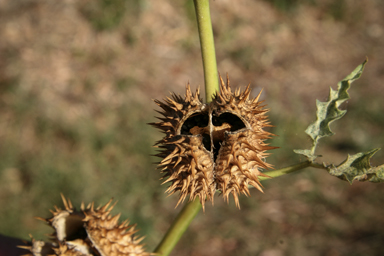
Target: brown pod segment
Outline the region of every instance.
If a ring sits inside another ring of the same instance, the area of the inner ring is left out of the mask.
[[[32,238],[31,245],[19,247],[28,251],[24,256],[127,256],[149,256],[154,254],[145,252],[142,242],[143,238],[136,235],[137,230],[135,225],[129,225],[128,220],[121,222],[119,220],[120,214],[113,216],[111,212],[114,206],[111,199],[108,203],[103,206],[95,207],[93,202],[86,207],[82,204],[80,210],[76,210],[69,199],[66,199],[62,194],[62,198],[65,209],[61,209],[55,206],[55,210],[51,210],[52,218],[38,218],[46,223],[54,229],[54,233],[50,235],[50,242],[39,241]]]
[[[236,204],[239,208],[238,194],[250,195],[247,185],[251,185],[262,191],[262,187],[257,176],[266,176],[260,170],[271,168],[271,164],[265,163],[265,158],[269,155],[264,151],[276,148],[267,145],[264,140],[271,138],[272,134],[262,129],[271,126],[266,115],[267,111],[259,100],[260,93],[255,99],[250,99],[250,85],[243,91],[237,90],[232,93],[228,77],[226,84],[220,76],[220,86],[221,92],[215,95],[211,103],[203,104],[198,90],[193,94],[188,83],[185,97],[173,94],[163,101],[155,100],[156,104],[162,107],[160,122],[150,124],[166,133],[165,137],[154,145],[161,149],[157,155],[162,159],[158,166],[163,174],[164,183],[171,182],[166,192],[172,194],[179,191],[180,195],[177,205],[184,201],[189,193],[189,201],[199,196],[204,209],[205,200],[213,201],[215,191],[219,190],[227,201],[231,193]]]

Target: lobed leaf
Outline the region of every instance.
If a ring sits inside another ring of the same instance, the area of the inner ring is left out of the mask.
[[[348,181],[351,185],[354,180],[362,181],[379,182],[384,182],[384,164],[373,168],[370,164],[370,159],[379,149],[374,149],[370,151],[364,153],[360,153],[350,156],[349,154],[346,160],[336,167],[332,165],[326,169],[330,174],[339,178]]]
[[[308,126],[308,127],[305,131],[310,137],[312,140],[312,148],[303,150],[294,150],[295,153],[303,155],[307,157],[309,161],[314,161],[318,156],[314,155],[317,144],[320,139],[324,137],[331,136],[334,134],[331,130],[329,125],[332,122],[339,119],[345,115],[346,111],[338,108],[344,102],[350,98],[348,93],[351,83],[360,78],[367,60],[367,58],[363,63],[356,67],[354,71],[338,83],[338,89],[337,91],[330,88],[329,96],[327,102],[322,102],[316,99],[317,113],[316,111],[317,120]]]
[[[298,154],[303,155],[311,162],[312,162],[318,157],[320,156],[318,155],[314,155],[314,154],[311,149],[295,149],[294,152]]]

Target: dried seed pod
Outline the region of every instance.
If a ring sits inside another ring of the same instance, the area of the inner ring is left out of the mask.
[[[208,125],[209,121],[207,113],[208,109],[207,105],[202,103],[200,97],[199,90],[192,94],[189,84],[187,85],[185,98],[172,93],[172,98],[167,98],[164,103],[156,99],[155,102],[164,110],[160,113],[165,117],[159,118],[161,122],[151,124],[160,129],[165,133],[165,137],[155,144],[162,150],[157,156],[163,158],[159,165],[159,167],[164,175],[163,178],[167,178],[163,183],[172,182],[167,191],[170,195],[180,190],[180,196],[177,205],[185,200],[188,194],[190,194],[190,200],[194,199],[198,195],[204,207],[204,199],[212,200],[215,191],[213,170],[212,153],[204,145],[210,144],[209,137],[204,133],[192,134],[192,132]]]
[[[83,229],[83,224],[84,226],[83,220],[85,216],[82,211],[77,211],[73,206],[70,200],[68,200],[61,194],[62,199],[65,209],[63,210],[55,206],[55,210],[50,210],[53,216],[46,219],[38,217],[36,218],[44,221],[54,229],[54,233],[50,235],[51,240],[57,243],[61,243],[65,241],[69,241],[77,239],[81,233]]]
[[[164,117],[159,117],[160,122],[150,124],[166,133],[164,138],[155,144],[161,151],[157,156],[164,159],[158,164],[163,174],[164,183],[168,182],[172,183],[166,191],[171,194],[179,191],[180,195],[177,205],[185,200],[188,195],[190,200],[198,196],[204,208],[205,199],[213,201],[215,191],[220,190],[227,201],[230,194],[232,194],[239,208],[238,193],[249,195],[248,185],[251,185],[262,191],[262,187],[257,176],[266,176],[260,170],[272,167],[263,160],[269,155],[264,151],[275,148],[267,145],[264,141],[274,135],[262,129],[270,126],[266,115],[267,111],[259,100],[260,93],[255,99],[250,99],[250,84],[242,93],[239,89],[232,93],[228,77],[226,85],[221,77],[221,92],[215,96],[210,104],[202,104],[198,89],[195,94],[191,93],[190,84],[186,88],[186,94],[184,98],[180,96],[173,94],[163,102],[158,100],[154,101],[164,110],[158,112]]]
[[[146,253],[140,243],[144,239],[135,236],[136,230],[134,225],[128,225],[128,222],[119,223],[119,218],[120,214],[113,216],[110,214],[114,205],[111,206],[112,199],[105,205],[101,207],[95,208],[93,203],[85,207],[83,203],[79,212],[73,206],[70,200],[65,199],[62,195],[63,202],[65,209],[63,210],[55,206],[55,210],[50,211],[53,216],[47,219],[39,218],[55,229],[54,233],[50,237],[53,242],[49,243],[32,239],[32,245],[20,247],[29,250],[31,256],[46,256],[50,255],[71,256],[83,256],[87,255],[98,256],[117,256],[121,255],[138,256],[148,256],[153,254]]]
[[[264,151],[276,148],[269,146],[264,141],[272,136],[272,134],[263,130],[263,128],[271,126],[267,119],[266,110],[259,100],[261,92],[255,99],[249,99],[250,91],[250,84],[242,93],[239,89],[233,93],[231,89],[228,77],[226,85],[220,76],[221,86],[220,85],[221,93],[216,95],[213,101],[213,125],[222,125],[222,123],[227,123],[231,125],[230,130],[226,131],[222,142],[217,154],[215,170],[217,189],[221,191],[225,199],[228,200],[229,194],[233,195],[236,204],[239,208],[238,194],[250,195],[247,185],[251,185],[262,192],[262,186],[257,176],[267,176],[260,171],[273,167],[263,160],[269,155]]]
[[[84,211],[86,216],[83,221],[85,222],[85,229],[89,239],[94,247],[97,251],[97,255],[105,256],[112,255],[125,255],[134,256],[138,255],[142,256],[151,254],[144,252],[143,246],[139,243],[144,239],[143,237],[139,238],[135,236],[136,230],[134,225],[129,225],[128,221],[119,224],[119,220],[120,214],[114,216],[110,215],[111,210],[113,209],[114,205],[110,206],[111,200],[105,205],[94,210],[93,204]]]
[[[54,254],[50,254],[49,256],[57,255],[64,256],[92,256],[90,249],[88,245],[85,245],[85,242],[82,242],[83,245],[81,246],[77,245],[74,247],[68,244],[69,243],[60,244],[56,247],[53,248],[54,252]]]
[[[49,243],[39,240],[35,240],[30,234],[31,240],[31,245],[25,246],[18,246],[19,248],[28,250],[30,252],[29,254],[25,254],[25,256],[31,256],[29,255],[36,256],[45,256],[53,254],[54,252],[53,247],[55,246],[51,243]]]

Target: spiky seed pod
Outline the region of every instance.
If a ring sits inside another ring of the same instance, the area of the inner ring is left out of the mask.
[[[276,148],[267,145],[264,141],[274,135],[263,130],[263,128],[271,126],[267,119],[266,110],[259,100],[261,92],[253,99],[248,98],[251,92],[249,84],[242,93],[239,89],[232,93],[228,76],[226,85],[220,76],[220,85],[221,93],[216,95],[213,101],[213,119],[217,124],[228,123],[231,125],[230,130],[226,131],[224,139],[221,143],[216,160],[215,173],[217,189],[221,191],[225,199],[228,200],[229,194],[233,195],[236,204],[239,208],[238,194],[250,195],[247,185],[251,185],[263,192],[258,176],[268,176],[261,172],[261,169],[267,169],[273,167],[263,160],[269,155],[264,151]]]
[[[154,101],[164,110],[158,112],[164,117],[159,117],[160,122],[150,124],[160,129],[165,133],[165,137],[154,145],[162,150],[156,155],[164,159],[158,164],[163,174],[164,183],[168,182],[172,183],[166,191],[170,194],[180,191],[180,195],[177,205],[185,200],[188,195],[190,200],[198,196],[204,208],[205,199],[213,201],[215,191],[220,190],[227,201],[230,194],[234,197],[236,204],[239,208],[238,194],[244,194],[249,195],[248,185],[251,185],[262,191],[262,187],[257,176],[266,176],[260,170],[271,168],[270,164],[266,163],[265,158],[269,155],[264,151],[276,148],[268,146],[264,141],[274,135],[262,129],[270,126],[266,115],[267,111],[259,100],[260,93],[255,99],[250,99],[250,85],[243,91],[238,90],[232,92],[228,77],[226,85],[220,76],[221,85],[220,86],[221,92],[215,96],[210,104],[202,104],[198,89],[195,94],[191,93],[190,84],[187,85],[185,97],[173,94],[163,102],[158,100]]]
[[[89,246],[84,244],[86,242],[81,242],[82,245],[80,245],[72,246],[67,243],[63,244],[59,244],[58,247],[53,248],[54,252],[55,253],[49,256],[51,256],[55,255],[66,256],[92,256]]]
[[[129,256],[148,256],[153,254],[146,253],[140,243],[144,239],[135,236],[136,230],[134,225],[128,225],[128,222],[119,223],[120,214],[113,216],[110,214],[114,206],[111,206],[112,199],[105,205],[101,207],[95,208],[93,203],[85,207],[83,203],[79,212],[73,206],[70,200],[65,199],[63,195],[62,197],[65,208],[64,211],[55,206],[55,210],[50,211],[53,216],[47,219],[39,218],[55,229],[54,233],[50,237],[53,243],[46,243],[42,241],[36,241],[32,239],[32,246],[23,246],[22,248],[29,250],[30,254],[26,255],[39,256],[57,255],[64,256],[83,256],[87,255],[98,256],[118,256],[122,255]]]
[[[191,129],[208,126],[209,121],[208,116],[204,114],[208,109],[207,105],[202,103],[200,97],[199,90],[192,94],[189,84],[186,89],[186,93],[185,98],[172,94],[172,98],[168,98],[163,102],[156,100],[154,101],[164,110],[160,112],[165,118],[158,118],[162,121],[157,123],[152,123],[152,125],[160,129],[165,133],[165,137],[155,144],[163,151],[156,155],[162,158],[159,167],[164,175],[163,179],[167,178],[163,183],[172,182],[167,191],[170,195],[180,190],[179,200],[177,205],[184,201],[189,193],[191,200],[199,196],[204,207],[205,199],[212,200],[215,192],[213,169],[212,154],[203,144],[209,144],[209,138],[204,134],[191,134]]]
[[[53,247],[54,245],[50,243],[45,242],[40,240],[35,240],[30,234],[31,240],[31,245],[25,246],[17,246],[20,248],[28,250],[30,252],[29,254],[25,254],[25,256],[31,256],[29,255],[38,256],[43,256],[50,255],[54,253]]]
[[[63,210],[54,205],[55,210],[50,210],[53,216],[46,219],[38,217],[36,218],[44,221],[54,229],[54,233],[50,235],[51,240],[55,242],[63,242],[67,240],[69,241],[77,239],[83,229],[83,224],[84,226],[83,220],[85,216],[82,211],[76,211],[72,204],[70,200],[68,200],[61,194],[62,199],[65,209]]]
[[[85,212],[86,216],[83,221],[86,222],[85,228],[88,235],[88,239],[92,242],[92,244],[101,256],[107,256],[111,255],[116,256],[122,255],[129,256],[134,256],[138,255],[142,256],[151,254],[144,252],[143,246],[139,243],[145,238],[140,238],[135,236],[136,231],[135,225],[131,225],[126,221],[120,224],[119,221],[120,214],[114,216],[110,215],[110,211],[113,209],[114,205],[110,206],[111,200],[107,204],[94,210],[93,203]]]

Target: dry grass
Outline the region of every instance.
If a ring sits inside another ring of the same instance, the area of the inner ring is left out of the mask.
[[[160,174],[155,170],[152,145],[161,135],[145,124],[154,121],[153,98],[165,98],[170,90],[182,94],[188,81],[195,87],[203,84],[202,67],[192,1],[117,1],[114,7],[108,0],[90,1],[0,0],[0,168],[0,229],[3,234],[27,238],[30,232],[38,238],[48,231],[32,216],[46,216],[54,204],[61,205],[59,193],[62,192],[76,203],[93,201],[103,205],[111,196],[119,201],[115,209],[138,224],[140,235],[145,235],[149,250],[153,249],[179,210],[173,210],[177,196],[166,199],[159,181]],[[288,1],[215,0],[211,2],[219,72],[229,73],[233,85],[246,86],[250,81],[256,94],[263,87],[263,96],[268,104],[276,137],[271,144],[280,147],[269,160],[278,168],[299,161],[291,149],[310,146],[303,131],[314,118],[315,99],[325,100],[330,86],[334,86],[368,56],[370,61],[362,78],[353,85],[346,118],[333,125],[336,135],[320,145],[320,153],[324,155],[324,161],[338,163],[347,155],[384,145],[383,125],[384,31],[384,6],[381,0],[343,1],[340,7],[332,1],[296,1],[293,7],[282,10],[273,6],[271,2],[286,4]],[[241,212],[232,203],[228,206],[218,200],[214,207],[208,206],[204,215],[200,214],[176,249],[173,255],[379,255],[383,250],[383,185],[365,183],[349,185],[320,171],[309,171],[265,182],[265,195],[253,190],[253,198],[242,198]],[[372,162],[381,164],[384,154],[380,151]]]

